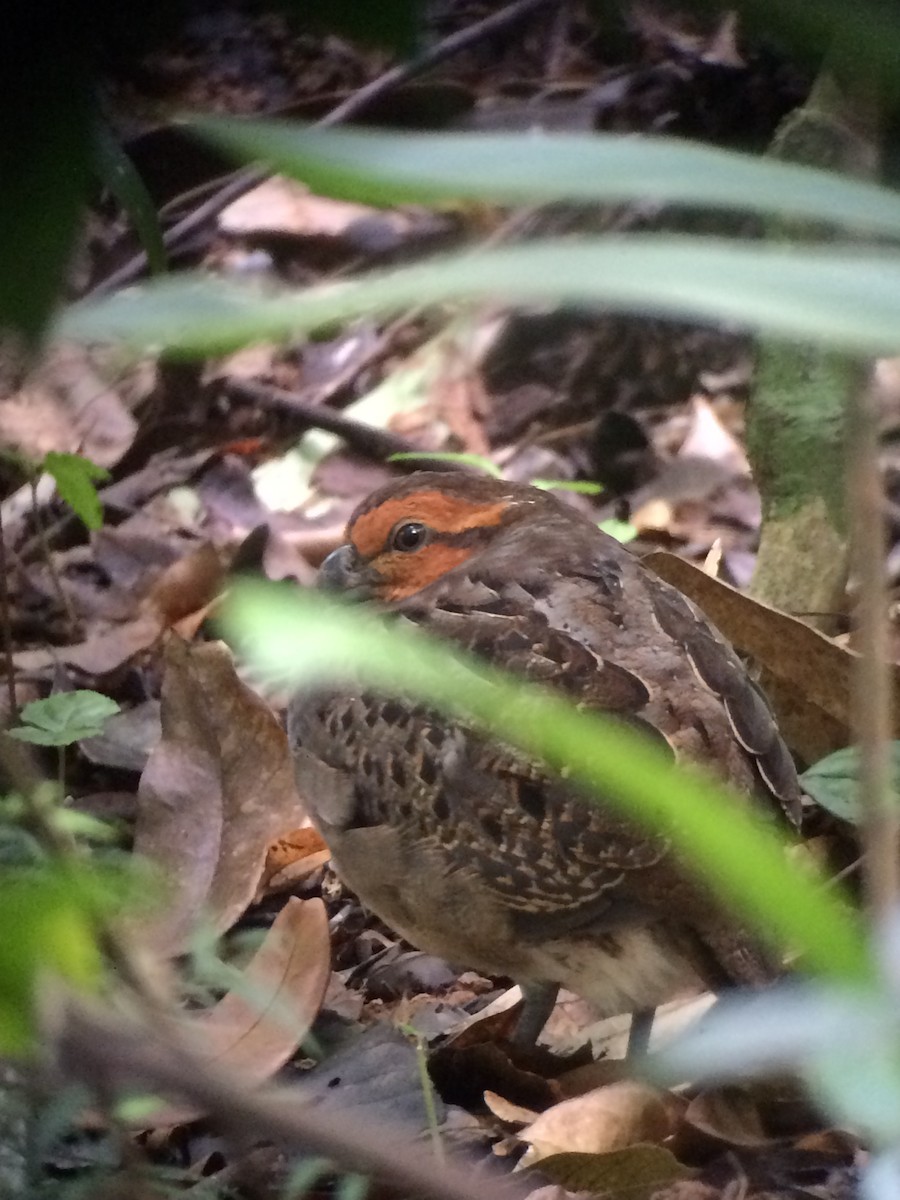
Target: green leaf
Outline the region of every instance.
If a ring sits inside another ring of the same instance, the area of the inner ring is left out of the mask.
[[[821,760],[806,770],[801,777],[802,786],[820,805],[841,819],[857,825],[863,824],[864,816],[859,796],[859,782],[860,760],[858,747],[842,748]],[[900,741],[894,741],[890,748],[893,785],[892,795],[895,802],[900,804]]]
[[[374,203],[427,202],[465,197],[512,203],[571,200],[617,203],[642,199],[672,204],[795,216],[900,236],[900,197],[891,190],[800,165],[767,160],[668,137],[606,135],[390,134],[351,130],[314,130],[289,122],[207,117],[191,120],[187,127],[241,161],[263,161],[278,172],[298,177],[315,192]]]
[[[389,49],[398,54],[410,54],[414,47],[420,14],[418,0],[379,0],[379,4],[364,4],[357,0],[303,0],[298,15],[304,27],[310,26],[324,34],[344,36],[367,45],[373,45]]]
[[[544,490],[554,490],[569,491],[574,493],[592,495],[601,494],[604,490],[603,485],[599,483],[590,481],[578,481],[534,478],[529,481],[531,486]]]
[[[624,522],[614,518],[610,518],[598,523],[598,526],[601,530],[621,543],[626,544],[635,539],[638,535],[638,529],[628,522]]]
[[[224,352],[254,341],[285,339],[349,318],[456,300],[506,299],[520,303],[555,302],[651,315],[738,323],[765,333],[866,353],[900,352],[900,257],[890,252],[751,244],[718,239],[641,234],[614,238],[537,242],[439,258],[360,279],[270,296],[248,286],[225,285],[200,275],[157,281],[109,297],[75,304],[62,317],[56,333],[81,341],[120,341],[140,351],[165,349],[193,356]]]
[[[99,980],[102,962],[95,935],[95,924],[98,905],[109,904],[110,896],[104,899],[96,881],[70,871],[46,868],[39,870],[6,869],[0,876],[0,910],[3,914],[3,935],[0,939],[0,1053],[18,1054],[29,1050],[33,1044],[37,987],[41,977],[49,972],[55,973],[81,989],[92,989]]]
[[[22,709],[21,718],[24,724],[9,730],[10,735],[22,741],[51,746],[67,746],[82,739],[99,735],[107,719],[121,710],[120,706],[110,698],[91,690],[77,690],[72,692],[54,694],[46,699],[32,702]]]
[[[107,124],[103,122],[95,132],[95,152],[98,172],[103,182],[111,191],[132,222],[145,252],[151,272],[162,273],[167,270],[167,256],[156,208],[142,178]]]
[[[859,916],[837,893],[787,861],[782,844],[741,801],[698,772],[674,768],[658,748],[633,731],[576,709],[555,694],[523,685],[424,636],[421,631],[389,628],[371,612],[330,602],[324,595],[298,595],[295,591],[246,583],[235,589],[223,617],[226,630],[257,666],[299,686],[332,685],[341,680],[405,693],[480,726],[539,757],[623,809],[638,823],[666,835],[721,899],[743,915],[764,938],[781,949],[789,944],[802,952],[811,969],[844,979],[869,980],[873,971]]]
[[[502,474],[499,468],[489,459],[484,456],[472,453],[438,452],[423,452],[403,452],[390,455],[387,461],[392,462],[404,461],[447,462],[470,466],[495,478],[502,478]]]
[[[75,38],[66,36],[79,21],[62,5],[42,28],[37,5],[30,15],[17,5],[3,31],[3,111],[16,116],[5,122],[0,147],[0,227],[4,232],[0,254],[0,331],[17,330],[32,344],[40,338],[59,296],[71,256],[89,186],[93,87]]]
[[[103,522],[103,509],[93,480],[107,480],[110,473],[104,468],[77,454],[50,451],[46,454],[41,468],[53,477],[60,496],[72,509],[89,529],[99,529]]]

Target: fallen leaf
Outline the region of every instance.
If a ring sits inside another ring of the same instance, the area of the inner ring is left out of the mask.
[[[204,1013],[185,1019],[181,1025],[197,1055],[205,1062],[238,1075],[248,1087],[260,1085],[277,1072],[288,1061],[305,1038],[321,1006],[331,974],[327,913],[321,900],[290,898],[274,921],[258,951],[243,972],[240,986],[227,993],[216,1005]],[[202,1115],[197,1110],[168,1106],[137,1122],[144,1128],[181,1125]]]
[[[594,1155],[628,1147],[637,1143],[660,1142],[673,1131],[672,1111],[660,1091],[647,1085],[630,1081],[622,1081],[561,1102],[544,1112],[518,1136],[530,1146],[521,1163],[530,1166],[553,1155],[574,1152]]]
[[[764,1145],[772,1140],[763,1128],[757,1103],[750,1091],[736,1087],[721,1087],[702,1092],[689,1103],[683,1115],[683,1123],[692,1132],[701,1134],[719,1148],[723,1145],[730,1147],[752,1147]],[[684,1132],[679,1130],[679,1145]]]
[[[257,900],[268,893],[293,884],[330,860],[330,851],[321,836],[310,824],[291,831],[272,842],[267,849],[264,867],[256,895]]]
[[[162,739],[152,751],[139,785],[139,808],[134,851],[160,865],[171,889],[166,910],[141,922],[141,931],[155,949],[171,957],[184,949],[202,910],[217,933],[228,929],[253,899],[271,841],[302,823],[305,813],[295,787],[285,733],[267,705],[238,679],[228,649],[219,642],[189,646],[173,635],[166,645],[161,711]]]
[[[262,1083],[283,1066],[305,1038],[321,1006],[331,974],[327,913],[321,899],[301,900],[291,896],[277,916],[260,947],[244,971],[240,989],[234,989],[207,1012],[190,1020],[192,1034],[196,1036],[198,1052],[207,1062],[238,1072],[250,1084]]]
[[[90,676],[104,676],[116,670],[135,657],[155,645],[163,631],[162,621],[156,613],[143,613],[135,619],[92,634],[82,642],[66,646],[43,647],[19,651],[13,655],[13,662],[18,670],[26,672],[40,671],[60,663],[75,667]]]
[[[170,626],[203,609],[213,601],[222,586],[225,573],[217,552],[211,544],[204,543],[165,568],[153,584],[144,600],[147,607],[160,613],[164,624]]]
[[[710,576],[692,564],[667,552],[653,552],[641,560],[662,578],[692,598],[740,653],[752,656],[762,671],[760,682],[772,704],[788,746],[806,762],[815,762],[852,741],[851,719],[853,676],[860,655],[837,643],[799,619],[775,609]],[[900,737],[900,668],[891,665],[895,738]]]
[[[571,1192],[585,1192],[630,1200],[649,1200],[667,1185],[691,1178],[693,1173],[679,1162],[670,1151],[660,1146],[637,1144],[618,1150],[600,1154],[572,1152],[556,1154],[541,1161],[540,1171]]]
[[[526,1125],[532,1122],[537,1118],[538,1114],[531,1109],[513,1103],[502,1096],[490,1090],[486,1090],[484,1094],[484,1102],[492,1114],[505,1124]]]
[[[707,400],[699,395],[691,398],[691,416],[688,431],[679,450],[679,457],[696,457],[710,459],[719,463],[737,474],[749,475],[750,470],[748,461],[741,445],[725,427],[717,414]]]
[[[100,676],[109,674],[155,645],[166,628],[177,623],[188,632],[193,632],[207,614],[208,608],[222,586],[224,570],[213,545],[205,543],[171,563],[160,572],[141,601],[136,618],[98,629],[82,642],[66,646],[48,646],[16,652],[12,658],[18,670],[28,672],[40,671],[60,663],[75,667],[89,675]]]

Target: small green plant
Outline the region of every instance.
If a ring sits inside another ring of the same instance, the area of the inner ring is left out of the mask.
[[[120,706],[110,698],[91,690],[83,689],[65,693],[59,693],[42,700],[32,702],[23,708],[20,715],[22,723],[7,732],[16,739],[33,744],[58,747],[58,782],[60,798],[65,795],[65,747],[83,739],[98,736],[109,718],[120,711]]]
[[[120,711],[120,706],[106,695],[90,690],[84,689],[55,695],[28,704],[21,711],[22,724],[11,729],[9,734],[21,741],[48,746],[64,747],[83,739],[99,735],[109,717]]]
[[[83,522],[88,529],[99,529],[103,522],[103,508],[94,482],[109,479],[109,472],[104,468],[77,454],[51,451],[47,453],[40,468],[53,478],[60,496]]]

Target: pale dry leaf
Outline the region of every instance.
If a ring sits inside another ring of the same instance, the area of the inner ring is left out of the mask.
[[[702,1092],[691,1100],[683,1115],[684,1124],[715,1142],[731,1147],[752,1147],[764,1145],[774,1140],[765,1132],[761,1121],[758,1104],[749,1090],[735,1087],[721,1087]]]
[[[316,235],[335,236],[341,234],[353,222],[373,215],[377,211],[360,204],[320,197],[313,194],[301,183],[277,176],[268,179],[225,208],[218,218],[219,229],[234,236],[265,232],[286,235]]]
[[[234,989],[208,1011],[190,1021],[199,1052],[206,1061],[240,1073],[249,1084],[263,1083],[285,1064],[305,1038],[321,1006],[331,974],[330,951],[327,915],[323,902],[318,898],[303,900],[291,896],[275,920],[259,949],[244,971],[240,990]]]
[[[582,1192],[617,1200],[651,1200],[671,1195],[671,1187],[681,1181],[691,1181],[692,1172],[681,1164],[667,1148],[652,1144],[637,1144],[604,1153],[567,1152],[550,1156],[541,1162],[540,1172],[573,1192]]]
[[[709,459],[722,465],[737,474],[748,475],[751,471],[743,449],[735,438],[725,427],[709,402],[702,397],[696,396],[691,399],[691,415],[687,433],[678,453],[679,457],[693,457]]]
[[[327,914],[322,900],[290,898],[274,921],[258,951],[243,972],[240,986],[231,990],[210,1010],[182,1021],[181,1026],[196,1055],[206,1063],[239,1076],[247,1087],[259,1086],[271,1077],[291,1058],[307,1034],[322,1005],[331,972]],[[147,1129],[187,1123],[201,1115],[198,1111],[181,1107],[167,1106],[139,1123]]]
[[[487,1089],[483,1095],[485,1104],[491,1113],[501,1121],[507,1124],[516,1125],[527,1125],[535,1121],[539,1115],[534,1111],[521,1105],[516,1104],[495,1092]]]
[[[158,951],[172,956],[183,950],[202,911],[218,933],[228,929],[253,899],[271,841],[301,824],[305,813],[294,784],[293,770],[285,734],[269,707],[237,678],[228,648],[217,642],[192,647],[171,635],[166,647],[161,709],[162,738],[151,754],[139,787],[139,813],[135,836],[135,851],[160,865],[170,886],[168,909],[142,924],[144,934]]]
[[[661,1092],[644,1084],[622,1081],[558,1103],[543,1113],[518,1136],[529,1146],[521,1165],[532,1165],[552,1155],[571,1152],[597,1154],[619,1149],[639,1143],[662,1142],[673,1130],[672,1113]]]
[[[856,652],[835,642],[803,621],[771,607],[710,576],[692,564],[667,552],[653,552],[641,560],[661,577],[693,599],[740,653],[751,656],[762,671],[760,682],[772,704],[788,746],[804,760],[812,763],[851,742],[853,675],[860,656]],[[890,665],[894,716],[893,737],[900,738],[900,667]]]
[[[106,363],[102,352],[71,343],[57,342],[18,392],[0,401],[0,444],[14,447],[38,462],[48,450],[77,453],[102,466],[111,466],[120,459],[134,439],[138,426],[127,405],[140,400],[149,390],[155,369],[152,365],[130,366],[126,373]]]
[[[259,882],[255,899],[259,900],[268,893],[280,891],[292,886],[330,860],[331,853],[321,836],[310,824],[289,832],[272,843],[267,850],[264,868]]]
[[[103,676],[118,669],[135,657],[155,645],[163,631],[162,621],[157,613],[143,612],[134,619],[93,633],[82,642],[66,646],[49,646],[19,651],[12,656],[17,669],[24,672],[37,672],[60,663],[75,667],[91,676]]]

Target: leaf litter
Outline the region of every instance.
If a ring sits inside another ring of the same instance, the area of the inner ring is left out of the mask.
[[[41,683],[60,666],[80,685],[100,684],[131,712],[144,712],[112,748],[92,739],[74,765],[77,799],[107,799],[118,812],[140,772],[134,850],[157,864],[165,904],[130,927],[136,942],[167,959],[189,951],[200,912],[216,931],[271,926],[242,980],[206,1012],[184,1017],[200,1052],[244,1068],[257,1084],[288,1063],[322,1004],[313,1032],[332,1054],[306,1074],[314,1102],[404,1109],[423,1127],[421,1089],[410,1039],[385,1027],[402,1020],[433,1033],[432,1068],[477,1116],[479,1135],[518,1162],[546,1124],[553,1136],[542,1165],[564,1187],[627,1196],[718,1197],[735,1191],[703,1182],[708,1166],[734,1150],[775,1145],[765,1118],[770,1102],[689,1094],[665,1133],[653,1095],[621,1080],[625,1023],[611,1020],[589,1034],[609,1058],[588,1064],[578,1012],[549,1026],[553,1054],[522,1062],[507,1045],[519,996],[501,980],[465,982],[439,961],[424,968],[335,881],[302,810],[278,719],[237,675],[224,649],[200,640],[231,554],[253,527],[269,529],[266,570],[309,581],[358,498],[391,472],[383,462],[272,408],[234,400],[230,379],[278,387],[431,449],[487,455],[513,478],[604,479],[608,492],[598,502],[569,497],[602,520],[630,515],[643,543],[675,547],[700,560],[717,544],[723,569],[751,555],[760,513],[745,474],[739,437],[746,345],[740,337],[617,319],[483,312],[436,331],[434,317],[408,313],[390,326],[338,331],[314,346],[262,347],[199,371],[146,361],[129,372],[69,358],[69,396],[29,410],[23,399],[48,389],[40,378],[0,409],[5,430],[24,418],[22,447],[86,455],[114,470],[114,482],[100,490],[106,524],[87,544],[46,488],[39,501],[44,533],[36,532],[30,486],[21,486],[16,519],[16,667]],[[260,273],[266,280],[330,278],[351,261],[365,265],[411,251],[410,214],[388,211],[379,230],[353,230],[355,212],[310,195],[293,208],[252,207],[298,200],[268,189],[225,217],[227,246],[207,244],[205,266]],[[702,55],[713,53],[738,73],[746,70],[724,22],[686,42],[674,23],[659,19],[617,85],[621,103],[600,102],[586,126],[641,129],[662,117],[689,136],[700,107],[684,98],[709,86]],[[777,703],[795,750],[811,761],[847,735],[839,693],[849,655],[817,644],[813,667]],[[777,673],[798,630],[751,605],[732,618],[719,580],[696,585],[729,636]],[[73,629],[59,622],[43,542],[79,621]],[[259,486],[268,473],[274,479],[304,430],[307,454],[288,463],[293,489]],[[537,62],[515,47],[515,86],[543,71],[543,43]],[[487,226],[502,237],[501,214],[461,214],[458,225]],[[542,123],[552,106],[536,94],[524,106],[527,124]],[[566,49],[574,78],[592,70],[573,41]],[[607,437],[619,417],[634,425],[627,437]],[[344,79],[353,53],[345,49],[333,74]],[[336,969],[330,972],[325,934],[326,912]],[[832,1162],[855,1151],[834,1143]],[[152,736],[161,686],[160,736]],[[801,667],[799,651],[782,676]]]

